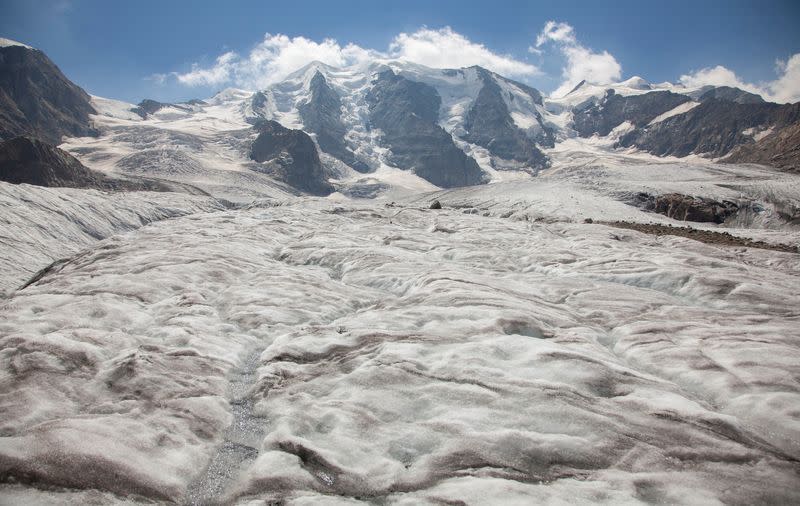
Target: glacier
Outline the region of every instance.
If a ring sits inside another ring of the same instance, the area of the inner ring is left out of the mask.
[[[1,495],[14,503],[71,504],[164,501],[194,504],[280,502],[435,504],[446,502],[505,504],[548,502],[737,504],[797,502],[800,448],[798,314],[800,303],[800,259],[797,254],[705,244],[679,237],[645,235],[554,213],[533,192],[516,182],[373,201],[297,197],[265,199],[231,209],[213,207],[204,197],[187,197],[192,211],[84,244],[80,251],[29,285],[12,293],[0,304],[0,408],[3,412],[0,445]],[[586,201],[613,213],[615,208],[596,191],[583,189]],[[30,194],[72,196],[77,190],[21,188]],[[434,196],[445,205],[441,212],[426,209]],[[565,196],[556,209],[581,209]]]

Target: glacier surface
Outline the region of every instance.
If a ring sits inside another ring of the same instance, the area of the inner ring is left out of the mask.
[[[672,236],[654,236],[587,223],[548,210],[569,208],[569,197],[557,205],[515,183],[437,193],[447,209],[427,210],[431,195],[389,202],[298,198],[262,201],[237,209],[213,209],[200,197],[183,197],[196,211],[101,239],[0,302],[0,470],[0,496],[14,503],[69,504],[171,501],[184,503],[391,504],[669,503],[696,504],[797,503],[800,499],[800,383],[800,259],[797,254],[710,245]],[[38,190],[52,200],[70,191]]]

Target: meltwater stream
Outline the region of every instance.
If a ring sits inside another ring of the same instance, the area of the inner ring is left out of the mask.
[[[233,421],[226,431],[223,442],[218,448],[204,474],[190,484],[187,503],[191,505],[210,505],[222,503],[224,494],[228,487],[245,466],[257,458],[264,433],[264,419],[253,415],[255,402],[248,393],[256,381],[260,355],[263,350],[259,348],[248,353],[239,368],[231,372],[229,387],[230,401]]]

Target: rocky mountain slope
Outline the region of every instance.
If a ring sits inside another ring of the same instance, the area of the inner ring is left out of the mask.
[[[320,150],[335,157],[359,172],[369,172],[370,168],[365,162],[357,158],[352,149],[348,147],[346,139],[347,129],[342,119],[342,99],[328,84],[323,74],[317,71],[311,79],[309,88],[310,96],[308,100],[298,106],[298,112],[305,128],[308,132],[314,134]],[[253,108],[258,109],[259,105],[256,101],[265,99],[263,94],[259,94],[254,98]]]
[[[77,137],[96,134],[89,117],[96,112],[91,104],[89,95],[63,75],[56,65],[41,51],[2,38],[0,42],[0,140],[22,135],[35,137],[55,145],[60,144],[64,136]]]
[[[740,103],[712,98],[705,100],[685,113],[669,117],[651,125],[646,125],[628,133],[620,139],[619,146],[634,146],[659,156],[673,155],[679,157],[694,153],[707,155],[716,158],[728,154],[737,146],[755,143],[753,133],[800,123],[800,104]]]
[[[306,133],[300,130],[290,130],[273,121],[265,121],[256,125],[257,136],[252,145],[250,157],[261,164],[261,169],[266,171],[295,188],[300,189],[311,194],[326,195],[332,192],[332,188],[328,183],[314,143]]]
[[[484,182],[484,176],[477,163],[456,146],[451,136],[437,124],[441,99],[434,88],[424,83],[416,82],[396,74],[391,69],[379,73],[366,97],[369,108],[370,126],[382,131],[382,140],[392,153],[387,161],[394,165],[405,169],[440,187],[468,186]]]
[[[771,166],[795,172],[800,172],[800,123],[795,123],[769,132],[754,143],[748,143],[738,147],[727,157],[723,161],[729,163],[754,163]]]
[[[617,85],[595,86],[583,83],[566,96],[553,100],[549,107],[553,111],[571,111],[569,126],[581,137],[606,136],[619,148],[634,148],[660,157],[667,156],[683,157],[692,154],[715,158],[723,157],[739,146],[752,146],[774,130],[798,124],[800,117],[798,104],[781,104],[767,103],[759,96],[735,88],[705,86],[693,89],[671,84],[651,85],[639,77]],[[792,149],[784,144],[779,146],[770,144],[768,149],[773,150],[763,161],[773,156],[780,159],[781,151]]]
[[[91,189],[125,191],[186,191],[187,189],[167,181],[163,182],[145,178],[113,178],[104,173],[88,169],[69,153],[36,139],[25,137],[16,137],[0,143],[0,181],[16,184],[30,184],[39,186],[54,187],[87,188]],[[197,193],[189,189],[188,193]]]
[[[657,117],[691,100],[688,96],[667,91],[657,91],[638,95],[624,96],[615,93],[614,89],[609,89],[601,101],[597,102],[591,101],[573,108],[573,127],[578,134],[583,137],[589,137],[593,135],[606,136],[613,130],[626,122],[633,127],[644,127]]]

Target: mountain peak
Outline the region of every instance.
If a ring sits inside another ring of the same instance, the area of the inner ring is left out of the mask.
[[[634,76],[619,83],[619,85],[627,87],[634,89],[644,90],[648,90],[652,88],[651,84],[643,78],[639,76]]]
[[[249,91],[231,87],[222,90],[216,93],[210,98],[206,102],[213,105],[219,105],[223,103],[238,100],[243,100],[248,98],[254,94]]]
[[[317,72],[324,76],[328,73],[338,70],[336,67],[329,65],[318,60],[314,60],[292,72],[283,81],[289,81],[296,80],[300,78],[313,77]]]

